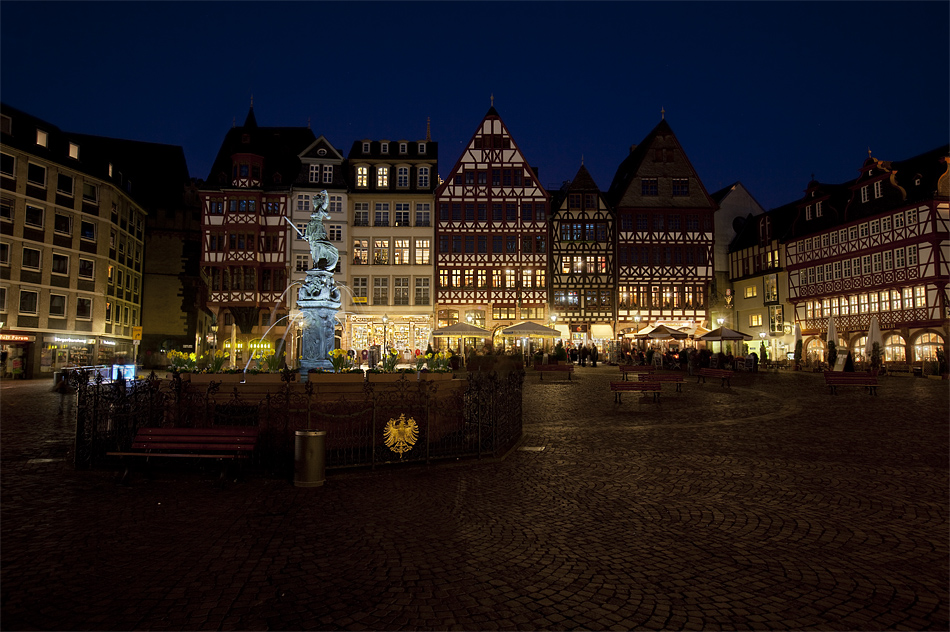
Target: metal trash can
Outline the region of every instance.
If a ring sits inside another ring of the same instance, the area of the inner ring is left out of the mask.
[[[326,431],[304,430],[297,430],[295,434],[295,470],[294,485],[301,487],[313,487],[322,486],[325,481],[325,469]]]

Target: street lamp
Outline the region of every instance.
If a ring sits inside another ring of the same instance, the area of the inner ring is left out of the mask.
[[[717,319],[717,322],[720,327],[722,327],[725,321],[725,319],[721,317]]]
[[[384,334],[381,349],[381,356],[385,358],[387,338],[388,319],[388,315],[384,314],[382,319],[384,324]]]

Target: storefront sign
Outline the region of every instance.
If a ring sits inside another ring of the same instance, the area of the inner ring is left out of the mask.
[[[101,345],[115,346],[116,344],[117,343],[113,340],[101,339],[99,341]]]
[[[48,337],[44,338],[47,342],[51,342],[72,344],[95,344],[95,339],[74,338],[54,336],[52,338]]]
[[[0,342],[35,342],[35,336],[26,335],[10,334],[0,334]]]

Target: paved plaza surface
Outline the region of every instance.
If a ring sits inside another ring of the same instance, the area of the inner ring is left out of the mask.
[[[189,467],[165,470],[116,486],[112,472],[72,469],[73,410],[42,382],[0,383],[0,621],[3,630],[262,629],[429,630],[722,630],[947,630],[950,577],[948,382],[914,377],[882,377],[876,398],[853,386],[831,397],[819,374],[793,372],[737,374],[729,388],[689,378],[679,394],[668,383],[658,404],[629,392],[616,405],[607,383],[620,378],[617,366],[578,367],[573,378],[527,372],[524,441],[504,459],[330,473],[323,488],[297,488],[290,481],[257,475],[219,487],[214,473]]]

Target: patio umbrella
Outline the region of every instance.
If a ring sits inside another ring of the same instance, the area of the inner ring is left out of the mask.
[[[873,345],[875,342],[879,344],[879,348],[883,351],[883,339],[881,334],[877,315],[872,315],[865,349],[866,356],[870,359],[873,349]]]
[[[483,328],[464,322],[460,322],[455,324],[444,327],[434,330],[431,335],[434,337],[481,337],[486,338],[491,336],[489,331]]]
[[[706,341],[730,341],[751,340],[754,338],[751,335],[724,327],[719,327],[699,337],[699,340]]]
[[[649,338],[649,334],[657,327],[655,326],[647,326],[633,334],[636,339],[641,340]]]
[[[669,327],[665,325],[659,325],[647,334],[647,336],[652,339],[662,340],[671,339],[684,339],[688,337],[686,333]]]
[[[696,325],[692,326],[683,327],[679,328],[679,331],[686,333],[688,338],[695,339],[710,331],[700,325]]]
[[[833,315],[829,315],[828,320],[828,324],[826,340],[833,342],[837,345],[838,341],[834,319]]]
[[[501,335],[506,336],[525,338],[533,337],[544,338],[559,338],[563,335],[559,330],[551,328],[532,322],[525,322],[505,328],[501,331]]]

